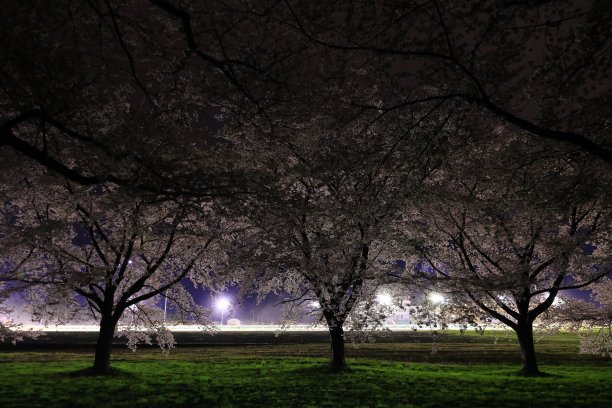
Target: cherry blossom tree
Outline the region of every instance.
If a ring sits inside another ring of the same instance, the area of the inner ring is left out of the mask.
[[[551,307],[560,292],[571,289],[585,288],[610,274],[610,209],[607,194],[589,177],[594,170],[584,158],[550,146],[531,146],[531,150],[525,150],[523,137],[502,132],[501,139],[489,136],[484,143],[470,146],[472,155],[466,170],[455,160],[452,176],[439,189],[423,212],[427,216],[422,221],[427,238],[415,243],[426,266],[415,275],[456,296],[458,304],[471,301],[483,311],[515,331],[520,344],[523,365],[521,373],[528,376],[538,375],[533,335],[533,322]],[[504,144],[505,155],[500,155],[497,143]]]
[[[97,132],[113,117],[107,111],[142,101],[156,113],[174,109],[188,116],[196,111],[201,117],[192,126],[204,128],[203,117],[222,111],[240,118],[267,114],[281,105],[290,110],[296,95],[311,79],[324,78],[331,88],[347,85],[347,77],[359,85],[340,101],[366,113],[384,116],[389,112],[438,101],[461,103],[505,123],[542,138],[570,143],[610,163],[609,101],[610,95],[610,10],[600,1],[497,2],[482,4],[471,1],[349,2],[244,2],[141,0],[49,4],[38,0],[10,4],[4,11],[9,17],[0,36],[1,53],[6,56],[0,74],[0,105],[2,144],[78,182],[93,184],[108,180],[123,184],[136,182],[134,177],[113,173],[114,167],[79,160],[80,154],[65,155],[66,148],[94,152],[105,162],[119,157],[143,160]],[[368,86],[381,76],[379,99],[371,100]],[[264,126],[272,127],[276,122],[269,117]],[[356,80],[365,71],[368,77]]]
[[[539,138],[570,144],[610,164],[612,160],[610,141],[611,52],[611,10],[604,1],[564,1],[526,2],[519,1],[475,2],[471,0],[447,1],[432,1],[384,2],[320,2],[307,4],[289,1],[278,3],[275,17],[300,34],[314,46],[329,50],[341,64],[367,69],[376,74],[385,73],[390,79],[383,85],[385,97],[381,103],[372,104],[367,101],[368,95],[346,99],[347,103],[374,111],[396,110],[436,100],[459,100],[498,121]],[[424,97],[413,91],[425,85],[437,91]]]
[[[52,5],[38,1],[7,3],[4,13],[0,46],[6,58],[0,70],[0,106],[2,147],[32,159],[52,170],[80,183],[95,184],[108,178],[117,179],[117,175],[109,176],[109,169],[103,166],[114,156],[113,147],[94,131],[108,123],[108,109],[125,110],[131,90],[109,63],[116,54],[112,34],[97,16],[92,4],[64,2]],[[79,152],[88,151],[88,159],[95,155],[101,159],[87,162]],[[105,82],[117,84],[116,89],[101,89],[100,84]],[[102,165],[100,169],[87,165]]]
[[[23,237],[15,224],[19,212],[16,206],[11,201],[5,188],[0,188],[0,200],[2,204],[0,208],[0,237],[3,243],[0,247],[0,255],[2,259],[0,270],[0,342],[9,340],[14,343],[21,340],[27,336],[32,337],[41,333],[27,332],[21,330],[20,325],[10,317],[14,309],[10,304],[11,298],[17,293],[25,289],[27,285],[17,282],[17,271],[29,258],[32,252],[23,245]],[[7,165],[4,173],[11,177],[11,165],[15,164],[7,160],[2,163]],[[3,183],[1,187],[6,187]]]
[[[200,265],[201,260],[188,250],[188,225],[193,228],[194,249],[215,235],[210,211],[198,207],[209,207],[208,196],[231,195],[236,185],[231,174],[214,157],[208,156],[207,118],[210,99],[229,100],[232,92],[226,92],[223,72],[214,78],[209,72],[218,72],[214,64],[183,71],[190,55],[176,48],[176,23],[159,17],[167,14],[142,1],[60,2],[52,5],[47,2],[33,0],[9,4],[3,10],[7,24],[0,28],[0,49],[5,58],[0,69],[0,165],[3,171],[1,185],[4,206],[12,206],[4,220],[1,253],[22,271],[37,263],[42,266],[35,271],[44,275],[52,267],[66,277],[59,283],[54,276],[16,276],[13,268],[1,277],[8,281],[29,281],[27,289],[40,304],[36,312],[45,319],[52,310],[44,300],[48,295],[55,300],[61,287],[72,303],[59,302],[56,317],[67,318],[66,310],[81,310],[85,299],[103,325],[96,367],[104,368],[117,319],[126,314],[140,313],[127,321],[138,322],[147,317],[151,325],[158,296],[172,294],[185,312],[197,309],[189,305],[189,295],[178,287],[169,292],[160,290],[186,274],[195,279],[194,267],[171,276],[168,269],[179,252],[185,253],[184,265]],[[96,271],[91,280],[107,274],[127,275],[113,291],[126,292],[113,297],[92,288],[91,283],[105,289],[106,282],[91,282],[81,289],[78,282],[69,283],[68,275],[88,268]],[[154,230],[166,222],[167,228],[141,248],[142,256],[158,261],[146,266],[134,258],[126,267],[127,254],[115,251],[143,242],[145,231],[129,230],[149,222]],[[70,253],[95,249],[95,239],[102,239],[117,240],[110,249],[102,247],[89,255],[97,265],[77,264],[89,259],[83,255],[67,263],[60,250]],[[91,186],[92,196],[100,198],[99,202],[90,200],[78,207],[66,207],[64,201],[81,188],[77,185]],[[146,277],[146,285],[139,289],[132,281],[138,282],[136,268]],[[197,228],[211,227],[210,237],[198,237]],[[96,222],[101,230],[94,229],[95,238],[84,233]],[[123,300],[124,293],[130,293],[139,303]],[[10,283],[5,290],[12,292],[22,288]],[[72,229],[79,236],[72,242],[68,232]],[[169,246],[167,255],[160,246],[164,240]],[[122,220],[108,225],[106,217]],[[156,206],[161,211],[159,220],[154,217]],[[104,270],[102,255],[109,263]],[[193,219],[199,211],[201,222]],[[109,304],[114,308],[109,318]]]
[[[399,117],[395,115],[372,123],[369,117],[350,121],[350,125],[344,126],[342,108],[310,94],[307,104],[300,103],[291,116],[269,114],[268,118],[278,118],[275,134],[257,133],[258,125],[229,127],[223,133],[242,164],[244,173],[250,174],[258,187],[255,193],[237,203],[235,211],[245,228],[234,236],[234,250],[229,256],[244,269],[243,291],[256,290],[262,293],[284,291],[290,295],[283,303],[289,307],[306,306],[311,312],[313,303],[329,330],[332,350],[332,365],[337,368],[345,367],[344,347],[345,329],[369,329],[384,317],[375,299],[386,283],[387,271],[394,269],[398,256],[388,232],[408,201],[417,201],[424,181],[434,172],[444,156],[440,147],[453,131],[447,128],[448,116],[432,115],[427,112],[415,112],[410,116]]]
[[[580,336],[580,353],[607,356],[612,358],[612,330],[611,326],[612,314],[612,282],[610,278],[599,280],[589,287],[590,299],[587,301],[575,298],[568,298],[553,309],[548,319],[560,322],[565,325],[576,329]]]
[[[11,155],[34,162],[74,182],[84,185],[94,185],[106,182],[169,194],[185,194],[184,178],[172,178],[164,159],[170,155],[160,149],[159,140],[150,141],[150,132],[143,131],[141,127],[158,127],[158,134],[168,131],[166,149],[182,148],[181,156],[186,156],[185,148],[202,145],[207,137],[210,100],[229,93],[222,80],[213,79],[204,66],[187,71],[181,68],[191,56],[178,50],[175,41],[176,24],[166,19],[159,21],[160,15],[147,1],[57,2],[53,4],[37,0],[28,0],[23,2],[12,2],[3,9],[4,21],[0,33],[0,52],[5,56],[0,72],[0,146],[5,156]],[[206,194],[211,190],[198,190],[204,183],[204,176],[197,185],[192,177],[189,181],[189,194]],[[213,82],[199,81],[193,77],[205,76]],[[192,168],[183,168],[182,174],[193,172]],[[176,165],[178,158],[172,155],[171,162]],[[176,128],[189,131],[172,131]]]
[[[9,341],[15,344],[25,338],[35,338],[40,337],[41,333],[32,329],[23,329],[20,323],[11,318],[11,313],[15,310],[7,302],[10,298],[10,297],[23,288],[16,288],[14,283],[5,283],[11,275],[5,271],[3,271],[2,282],[0,282],[0,342]]]
[[[589,332],[581,337],[580,349],[580,353],[597,354],[612,357],[612,280],[608,278],[595,283],[592,287],[592,297],[598,306],[588,315],[582,316],[582,323],[590,328]]]
[[[164,199],[151,195],[138,195],[137,190],[101,185],[86,188],[68,185],[50,186],[14,200],[22,212],[14,227],[20,229],[24,247],[29,249],[28,257],[16,270],[18,280],[29,285],[21,294],[26,298],[33,317],[45,323],[61,323],[89,315],[99,322],[100,330],[96,346],[93,370],[97,372],[109,371],[113,337],[118,333],[128,336],[128,344],[133,345],[139,340],[149,341],[150,334],[156,334],[158,343],[164,348],[173,347],[172,336],[165,326],[159,303],[165,298],[180,319],[209,327],[208,312],[195,303],[190,294],[182,285],[183,279],[189,279],[198,285],[212,286],[211,272],[214,262],[214,246],[220,232],[220,225],[210,206],[183,200]]]

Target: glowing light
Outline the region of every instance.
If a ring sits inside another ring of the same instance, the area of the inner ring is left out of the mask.
[[[429,298],[432,304],[440,304],[445,302],[445,299],[443,295],[439,293],[433,292],[429,294]]]
[[[310,306],[313,308],[319,308],[321,307],[319,301],[315,301],[317,300],[310,302]]]
[[[392,304],[393,300],[392,296],[386,293],[382,293],[378,295],[377,295],[376,299],[378,303],[384,306],[388,306]]]
[[[221,297],[217,299],[215,303],[216,308],[221,311],[225,311],[230,307],[231,303],[229,299],[224,297]]]
[[[217,309],[221,311],[221,326],[223,326],[224,322],[224,317],[225,313],[229,308],[231,304],[230,300],[229,299],[224,297],[221,297],[216,300],[215,305]]]

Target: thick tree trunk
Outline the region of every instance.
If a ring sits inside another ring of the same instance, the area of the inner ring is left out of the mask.
[[[98,339],[96,344],[93,371],[101,373],[107,373],[110,368],[110,358],[112,349],[112,345],[117,321],[111,316],[103,316],[100,322],[100,327]]]
[[[330,328],[331,345],[332,353],[332,357],[331,364],[333,368],[337,369],[341,369],[346,366],[345,357],[345,349],[343,329],[341,325],[339,326],[335,326]]]
[[[521,374],[525,376],[537,376],[541,374],[538,368],[536,359],[532,322],[521,322],[516,330],[517,335],[521,349],[522,365]]]

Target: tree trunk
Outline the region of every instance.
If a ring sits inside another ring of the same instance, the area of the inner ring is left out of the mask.
[[[334,369],[341,369],[346,366],[345,357],[345,348],[343,330],[342,325],[338,326],[334,326],[330,328],[331,345],[332,353],[332,359],[331,364]]]
[[[110,368],[110,358],[112,349],[112,345],[116,326],[116,320],[111,316],[102,316],[100,323],[100,327],[98,339],[96,344],[93,371],[101,373],[107,373]]]
[[[525,376],[537,376],[541,374],[538,368],[536,358],[533,334],[532,322],[521,322],[516,330],[517,335],[521,349],[522,365],[521,374]]]

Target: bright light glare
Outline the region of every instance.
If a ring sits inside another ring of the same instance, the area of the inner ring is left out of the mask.
[[[224,297],[221,297],[216,300],[215,305],[218,310],[224,311],[228,309],[230,307],[231,303],[229,299]]]
[[[430,301],[434,304],[439,304],[444,303],[445,299],[443,295],[439,293],[433,292],[429,294],[429,297]]]
[[[317,300],[310,302],[310,306],[313,308],[320,308],[320,304],[319,301],[315,301]]]
[[[386,293],[378,294],[376,298],[378,303],[384,306],[388,306],[392,304],[393,300],[392,296]]]

